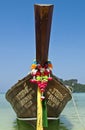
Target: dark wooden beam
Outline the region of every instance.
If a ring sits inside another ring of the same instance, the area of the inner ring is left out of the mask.
[[[52,17],[53,9],[53,5],[44,5],[40,4],[38,5],[34,5],[35,19],[35,28],[36,44],[36,58],[37,62],[39,62],[42,66],[48,59],[49,44],[50,38],[51,27]]]

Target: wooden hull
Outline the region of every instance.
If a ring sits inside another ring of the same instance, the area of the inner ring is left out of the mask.
[[[28,75],[24,78],[23,79],[18,81],[18,83],[17,83],[9,90],[8,91],[6,94],[6,99],[9,101],[17,115],[17,117],[22,118],[33,118],[37,117],[37,84],[34,84],[30,82],[31,77],[32,78],[30,74]],[[48,117],[58,117],[64,108],[67,103],[71,98],[71,93],[68,88],[67,88],[60,82],[58,78],[57,78],[53,75],[52,74],[53,80],[51,81],[49,81],[47,87],[46,86],[45,96],[47,104],[47,111]]]

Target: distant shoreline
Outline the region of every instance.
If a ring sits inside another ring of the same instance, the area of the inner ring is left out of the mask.
[[[74,94],[75,92],[78,93],[85,93],[85,84],[81,84],[77,82],[79,81],[76,79],[72,79],[66,80],[60,79],[60,80],[63,84],[67,86],[72,87],[73,91]]]

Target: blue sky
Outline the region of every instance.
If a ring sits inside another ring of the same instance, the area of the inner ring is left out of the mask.
[[[27,75],[27,74],[30,70],[30,66],[32,62],[35,57],[35,37],[34,16],[34,5],[35,3],[54,4],[54,8],[53,15],[51,33],[50,41],[49,54],[49,59],[52,61],[53,65],[53,72],[56,76],[65,80],[66,79],[76,78],[79,82],[84,84],[85,82],[85,0],[4,0],[0,1],[0,91],[6,91],[20,79],[21,79]]]

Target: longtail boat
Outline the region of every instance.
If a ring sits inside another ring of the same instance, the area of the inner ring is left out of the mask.
[[[20,80],[13,86],[7,91],[6,95],[6,99],[9,101],[17,115],[18,118],[21,119],[27,119],[29,123],[31,119],[34,119],[36,123],[37,113],[37,98],[38,85],[40,85],[41,94],[41,100],[45,100],[46,101],[47,109],[47,115],[48,119],[55,119],[59,116],[69,100],[72,98],[70,89],[67,88],[52,72],[52,65],[53,64],[49,65],[48,57],[49,45],[51,28],[52,18],[53,9],[53,5],[49,5],[38,4],[34,5],[35,19],[35,26],[36,44],[36,60],[33,66],[31,71],[27,76]],[[32,70],[34,71],[36,75],[32,75]],[[44,90],[41,86],[43,83],[44,81]],[[34,81],[37,81],[37,83],[34,83]],[[33,120],[31,123],[33,123],[34,124]],[[49,68],[48,66],[50,66],[50,70]],[[47,75],[51,74],[50,75],[50,76]],[[37,74],[37,78],[36,76]]]

